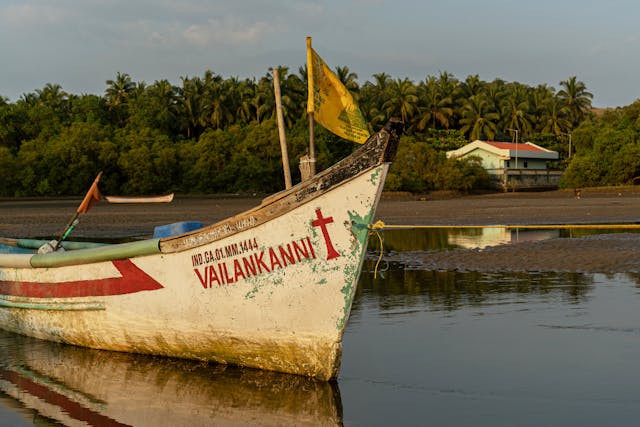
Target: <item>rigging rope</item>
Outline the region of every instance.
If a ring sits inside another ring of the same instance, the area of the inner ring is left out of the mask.
[[[377,279],[377,274],[379,265],[382,259],[384,251],[384,245],[383,241],[382,232],[386,227],[385,223],[379,219],[375,224],[370,224],[366,227],[370,230],[368,235],[375,235],[378,237],[380,246],[379,247],[379,254],[378,259],[375,265],[374,272],[374,279]]]

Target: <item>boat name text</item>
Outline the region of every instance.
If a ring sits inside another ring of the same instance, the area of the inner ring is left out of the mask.
[[[259,247],[256,237],[237,241],[227,245],[202,251],[193,255],[191,259],[195,274],[204,288],[234,283],[240,280],[285,268],[305,260],[316,259],[316,253],[310,237],[306,236],[276,246],[266,247]],[[328,225],[334,223],[333,216],[324,217],[319,207],[315,212],[315,219],[312,219],[310,224],[312,229],[319,228],[325,243],[327,255],[326,260],[331,260],[340,256],[339,252],[334,248],[329,232]],[[248,227],[255,224],[256,219],[252,217],[236,222],[237,227]]]
[[[239,257],[194,268],[194,272],[203,288],[232,284],[241,280],[267,273],[293,265],[308,259],[316,259],[316,254],[308,236],[279,246],[254,251],[253,253],[241,252]],[[255,243],[255,239],[253,242],[247,241],[247,248]],[[217,251],[210,251],[212,257],[216,256]],[[243,246],[239,246],[230,250],[239,249]]]

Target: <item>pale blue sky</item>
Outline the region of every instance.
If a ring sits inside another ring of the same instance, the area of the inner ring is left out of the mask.
[[[462,80],[473,73],[488,81],[498,78],[532,85],[545,84],[558,89],[560,81],[574,75],[594,94],[593,106],[608,107],[628,105],[640,97],[637,77],[640,61],[640,2],[633,0],[592,1],[588,0],[438,0],[111,0],[0,0],[0,94],[14,101],[24,93],[32,92],[48,83],[58,83],[68,92],[104,94],[106,80],[114,78],[117,72],[128,73],[134,80],[150,83],[164,78],[178,85],[180,76],[202,76],[207,68],[225,77],[262,77],[271,66],[284,65],[294,72],[305,62],[305,36],[313,36],[313,46],[330,66],[347,66],[358,75],[361,85],[376,73],[385,72],[396,78],[408,78],[416,82],[445,70]]]

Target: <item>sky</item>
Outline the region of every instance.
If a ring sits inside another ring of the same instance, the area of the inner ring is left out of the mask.
[[[260,78],[269,72],[270,67],[287,66],[294,74],[306,61],[306,37],[311,35],[314,48],[330,67],[345,66],[358,75],[359,84],[374,80],[371,75],[384,72],[396,79],[408,78],[416,83],[446,71],[462,81],[472,74],[486,81],[498,79],[535,86],[543,83],[559,91],[561,82],[575,75],[593,95],[593,107],[612,107],[629,105],[640,97],[639,75],[640,65],[640,2],[633,0],[324,0],[0,0],[0,94],[12,102],[51,83],[72,94],[104,94],[107,80],[114,79],[118,72],[129,74],[134,82],[152,83],[163,78],[178,86],[182,77],[203,76],[208,69],[226,78]]]

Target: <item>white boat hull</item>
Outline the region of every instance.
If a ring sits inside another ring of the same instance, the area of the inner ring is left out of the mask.
[[[129,257],[108,255],[108,249],[99,248],[76,251],[82,255],[81,261],[71,253],[36,255],[29,262],[37,267],[0,267],[0,328],[42,339],[95,348],[220,362],[329,379],[336,377],[340,366],[341,340],[348,318],[367,244],[369,230],[382,189],[389,163],[382,162],[322,191],[322,176],[314,188],[302,187],[274,197],[255,209],[204,229],[171,238],[159,239],[156,253]]]

